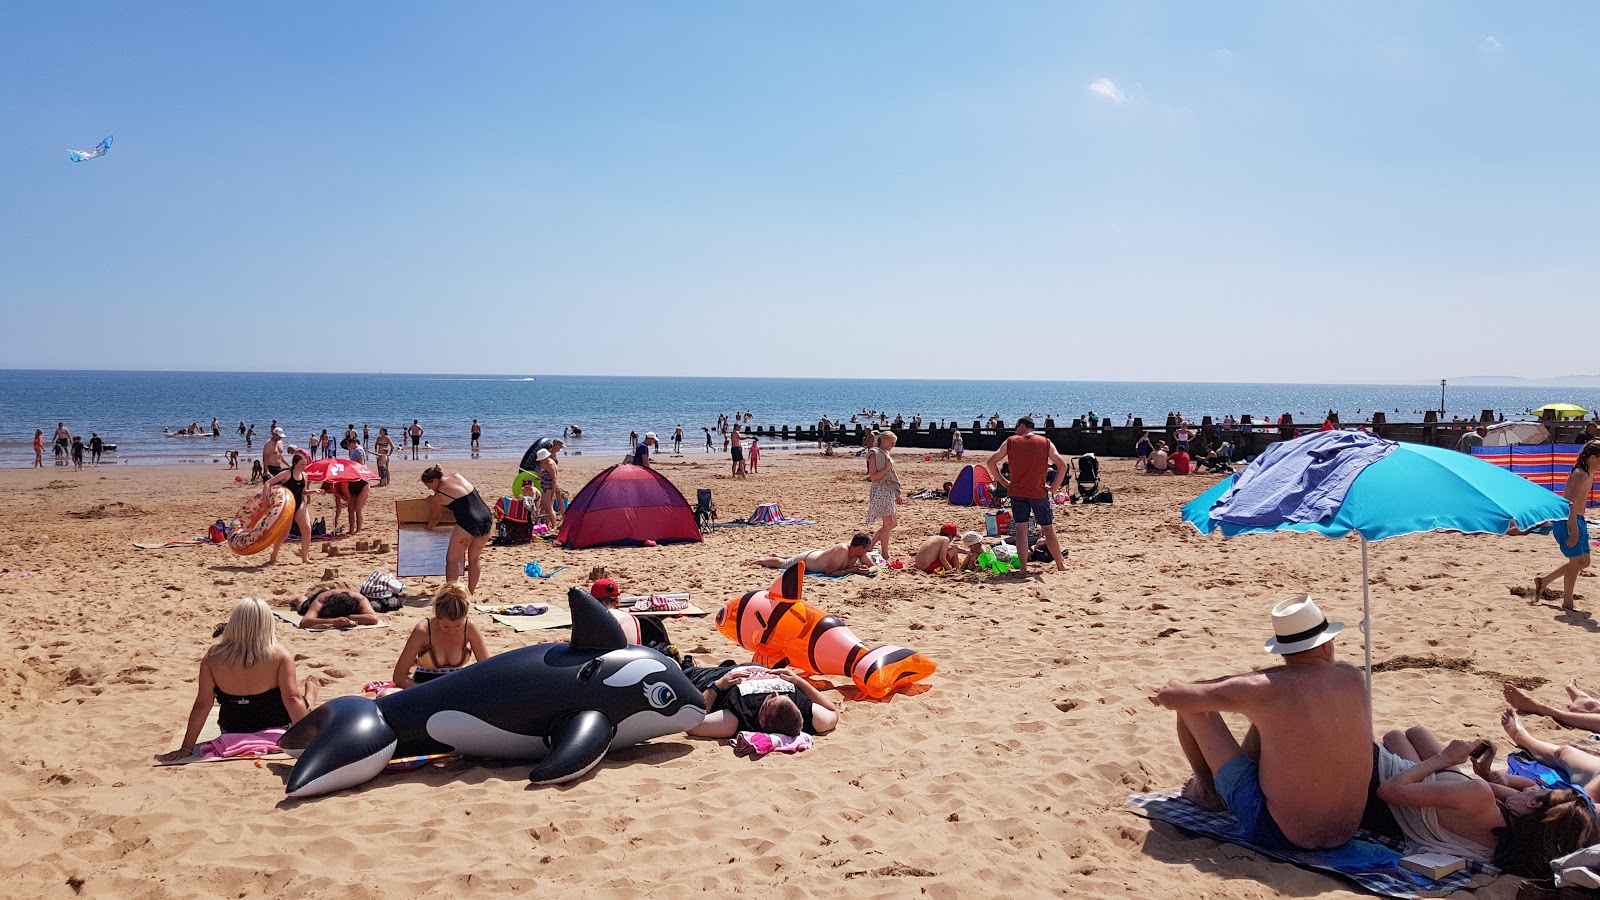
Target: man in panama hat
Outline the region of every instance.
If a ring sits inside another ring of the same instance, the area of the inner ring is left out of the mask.
[[[1177,712],[1179,742],[1195,775],[1183,791],[1185,797],[1208,810],[1228,809],[1239,821],[1239,837],[1256,846],[1278,851],[1330,849],[1349,841],[1363,821],[1372,784],[1374,755],[1367,694],[1360,669],[1334,659],[1333,639],[1344,625],[1328,621],[1309,595],[1285,599],[1272,609],[1273,637],[1266,641],[1265,651],[1282,656],[1282,665],[1243,674],[1195,682],[1171,681],[1151,698],[1153,703]],[[1221,716],[1224,711],[1248,717],[1250,727],[1241,745]]]

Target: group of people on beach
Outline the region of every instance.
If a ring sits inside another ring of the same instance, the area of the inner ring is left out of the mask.
[[[73,435],[63,422],[58,422],[52,440],[55,466],[71,466],[76,470],[84,470],[86,453],[89,465],[99,467],[106,445],[97,432],[93,432],[87,441],[80,435]],[[33,468],[43,468],[45,440],[43,429],[36,429],[32,444],[34,457]]]
[[[1344,625],[1328,621],[1311,596],[1280,601],[1272,610],[1273,633],[1265,649],[1282,657],[1281,666],[1201,681],[1172,681],[1151,696],[1151,702],[1176,713],[1178,742],[1194,774],[1182,795],[1205,810],[1227,810],[1238,822],[1240,840],[1277,853],[1338,848],[1363,829],[1407,842],[1408,846],[1472,860],[1528,877],[1548,876],[1550,859],[1599,842],[1593,796],[1600,779],[1589,780],[1589,792],[1564,780],[1553,787],[1546,782],[1492,769],[1497,747],[1488,740],[1452,740],[1446,745],[1421,726],[1387,732],[1380,743],[1373,740],[1368,688],[1359,669],[1335,659],[1334,640]],[[1523,726],[1517,712],[1544,715],[1586,731],[1600,729],[1600,703],[1569,684],[1571,702],[1565,711],[1544,706],[1508,684],[1503,692],[1511,707],[1501,719],[1507,738],[1537,761],[1581,781],[1600,772],[1600,755],[1534,739]],[[1221,714],[1242,714],[1251,724],[1242,741],[1230,729]],[[1472,775],[1458,768],[1471,763]]]

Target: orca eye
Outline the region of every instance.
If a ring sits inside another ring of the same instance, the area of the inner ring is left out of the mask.
[[[663,683],[645,684],[645,696],[649,704],[656,709],[663,709],[672,704],[676,699],[675,693],[669,685]]]
[[[598,671],[602,664],[600,659],[596,658],[585,664],[580,670],[577,677],[580,682],[586,682],[592,678],[594,674]]]

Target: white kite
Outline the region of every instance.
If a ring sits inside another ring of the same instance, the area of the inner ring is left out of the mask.
[[[74,162],[80,162],[102,156],[108,151],[112,143],[112,136],[108,135],[92,149],[84,151],[68,150],[69,158]]]

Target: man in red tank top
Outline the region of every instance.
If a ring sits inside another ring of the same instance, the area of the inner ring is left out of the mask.
[[[1034,424],[1031,418],[1025,416],[1018,419],[1014,434],[985,463],[994,478],[1007,489],[1013,508],[1014,535],[1021,571],[1026,572],[1030,546],[1026,539],[1031,518],[1038,521],[1058,571],[1065,571],[1064,560],[1053,525],[1052,495],[1059,490],[1070,468],[1049,439],[1034,433]],[[1047,470],[1052,463],[1057,468],[1054,484],[1046,485]],[[1001,463],[1008,460],[1010,464],[1010,478],[1003,477],[1000,469]]]

